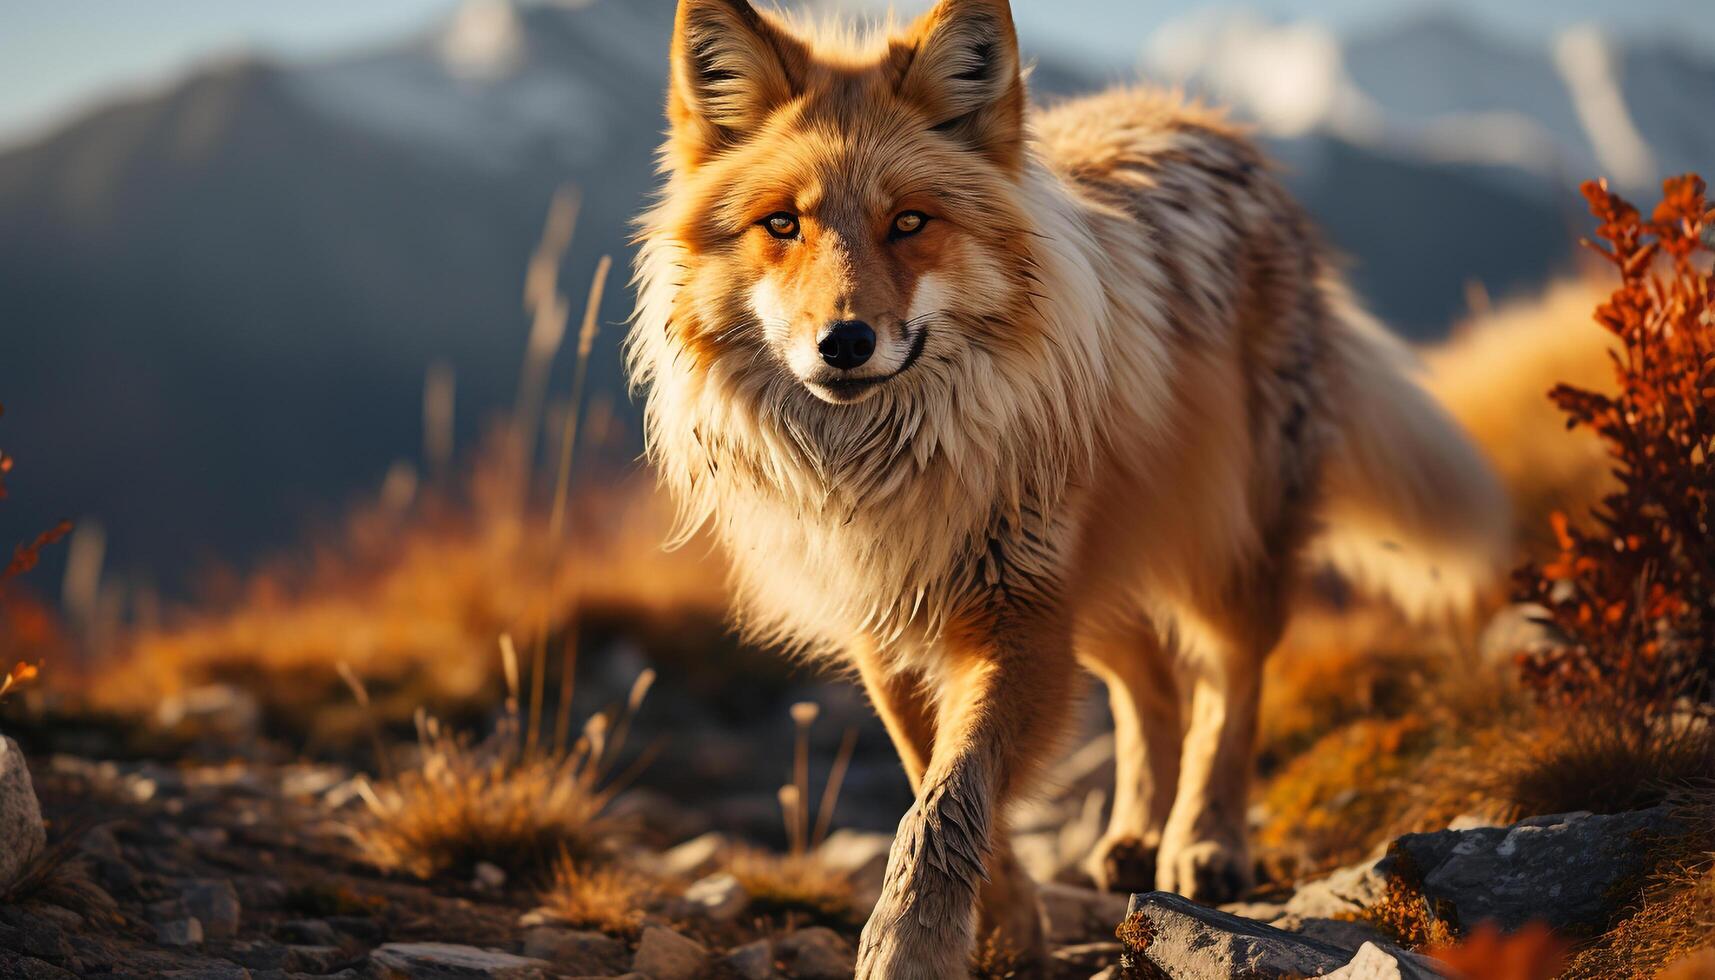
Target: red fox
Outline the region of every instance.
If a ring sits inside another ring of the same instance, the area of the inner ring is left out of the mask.
[[[859,978],[961,976],[977,930],[1030,954],[1042,950],[1041,913],[1008,842],[1006,811],[1052,754],[1072,712],[1080,662],[1107,683],[1117,732],[1117,787],[1110,826],[1089,866],[1107,888],[1170,890],[1205,902],[1232,899],[1251,883],[1245,817],[1262,663],[1280,635],[1299,570],[1324,563],[1422,613],[1467,607],[1505,553],[1507,503],[1483,458],[1412,378],[1408,355],[1348,295],[1307,218],[1251,143],[1217,114],[1139,88],[1110,91],[1042,112],[1031,108],[1008,0],[944,0],[909,26],[869,33],[797,23],[741,0],[680,0],[671,52],[663,196],[643,221],[628,366],[646,396],[648,453],[681,508],[685,533],[710,528],[731,558],[741,623],[752,635],[848,665],[862,681],[895,743],[917,800],[899,824],[881,896],[859,945]]]

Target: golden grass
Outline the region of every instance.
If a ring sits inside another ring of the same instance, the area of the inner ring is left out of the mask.
[[[801,854],[779,854],[752,848],[736,848],[727,857],[726,866],[751,897],[751,912],[756,915],[787,921],[797,925],[823,925],[838,929],[851,929],[861,924],[862,916],[855,908],[852,886],[843,875],[829,869],[812,856]]]
[[[1410,804],[1397,829],[1432,830],[1463,814],[1471,813],[1508,823],[1529,816],[1586,810],[1599,813],[1616,813],[1660,804],[1685,785],[1715,773],[1715,731],[1705,724],[1679,725],[1646,722],[1615,712],[1599,709],[1563,710],[1524,711],[1495,725],[1470,733],[1463,744],[1450,747],[1429,758],[1413,777]]]
[[[433,717],[420,716],[416,765],[365,790],[366,814],[349,831],[360,853],[375,866],[427,878],[450,873],[468,876],[480,861],[498,866],[511,876],[538,877],[558,858],[588,864],[608,859],[626,828],[602,814],[626,777],[614,773],[631,720],[650,686],[652,673],[643,673],[623,711],[593,716],[576,742],[568,746],[529,735],[542,727],[539,713],[521,717],[517,711],[518,676],[511,642],[503,640],[510,691],[507,712],[493,734],[479,743],[445,730]],[[360,702],[368,699],[360,683],[352,682]]]
[[[552,882],[541,896],[543,908],[556,918],[575,928],[596,930],[615,936],[634,938],[640,930],[648,907],[662,898],[664,891],[662,883],[631,867],[621,864],[588,865],[568,855],[563,855],[554,862]]]

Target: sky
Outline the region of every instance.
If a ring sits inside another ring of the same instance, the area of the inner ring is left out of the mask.
[[[241,51],[264,52],[287,58],[314,57],[385,41],[422,29],[444,16],[457,0],[3,0],[0,4],[0,142],[15,142],[52,125],[55,120],[130,88],[162,84],[197,63]],[[1252,0],[1244,5],[1270,17],[1314,19],[1340,29],[1359,29],[1436,8],[1451,8],[1497,31],[1526,40],[1539,40],[1575,23],[1592,22],[1632,35],[1676,38],[1681,42],[1715,53],[1715,20],[1707,0]],[[1150,31],[1166,21],[1211,4],[1190,0],[1013,0],[1019,27],[1039,48],[1085,53],[1093,60],[1122,65],[1132,63]],[[925,7],[929,0],[895,0],[902,12]],[[852,6],[873,5],[876,0],[852,0]]]

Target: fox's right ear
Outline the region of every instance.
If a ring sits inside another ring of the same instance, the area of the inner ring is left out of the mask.
[[[809,58],[805,46],[760,13],[746,0],[679,0],[671,56],[669,115],[676,136],[699,148],[696,160],[714,154],[762,125],[771,112],[794,97]]]

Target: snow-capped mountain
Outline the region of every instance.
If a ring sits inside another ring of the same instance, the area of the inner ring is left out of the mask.
[[[1168,24],[1145,43],[1143,62],[1146,72],[1232,105],[1270,135],[1283,138],[1323,135],[1397,157],[1491,168],[1514,189],[1545,196],[1584,177],[1605,176],[1631,193],[1649,193],[1662,178],[1715,163],[1715,127],[1708,108],[1715,103],[1715,67],[1665,43],[1618,43],[1594,26],[1571,28],[1535,47],[1494,39],[1445,14],[1425,17],[1345,40],[1316,25],[1272,22],[1252,14],[1211,11]]]

